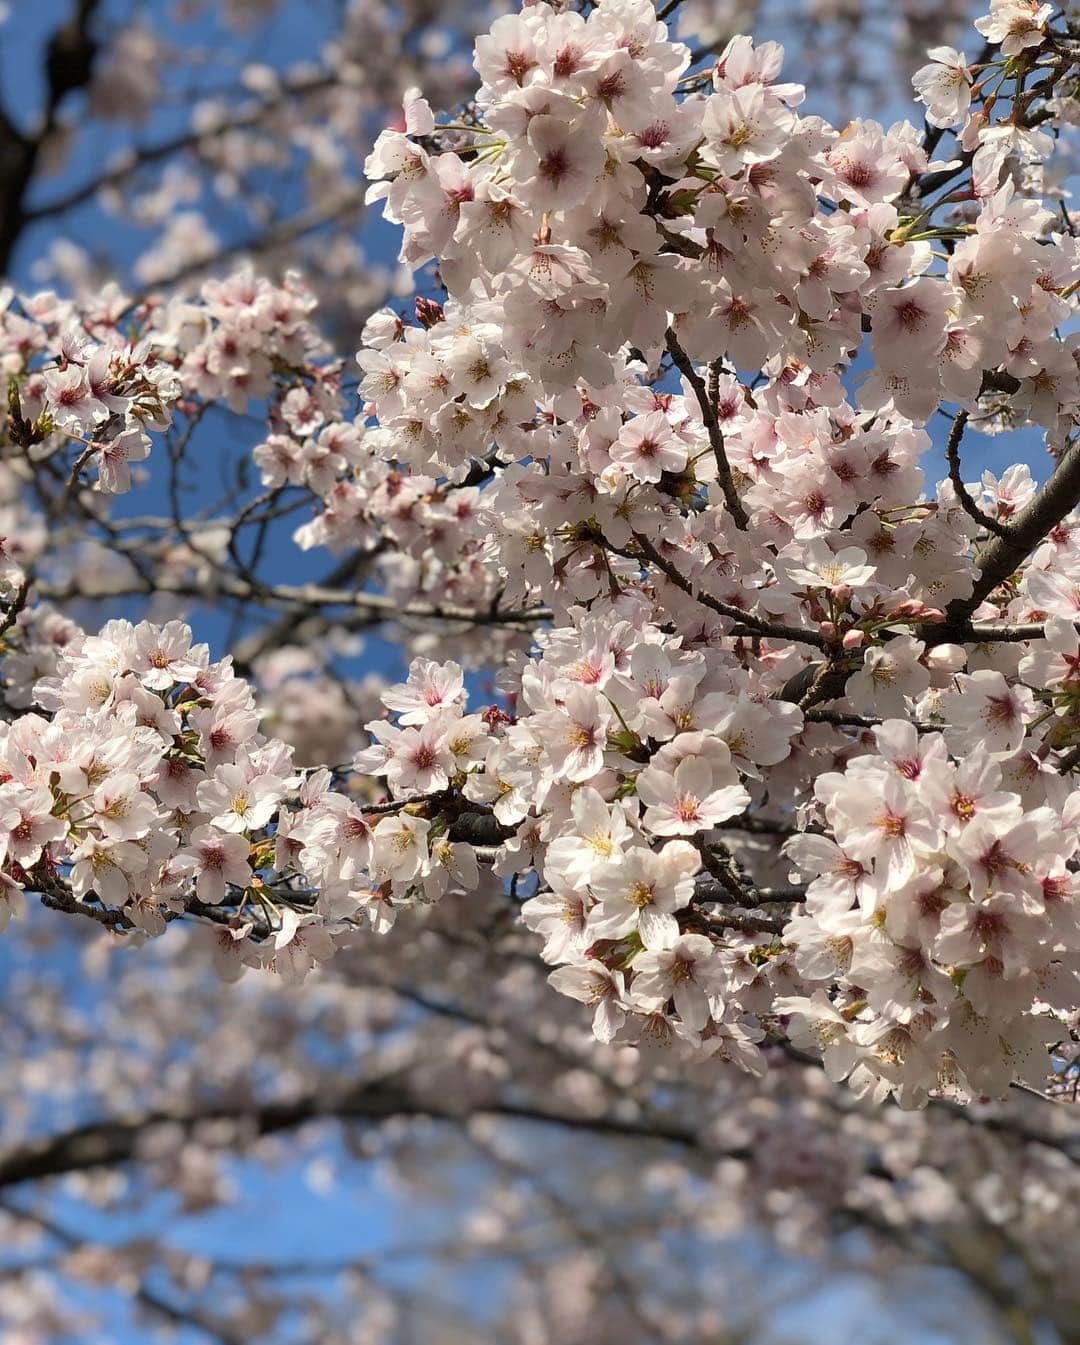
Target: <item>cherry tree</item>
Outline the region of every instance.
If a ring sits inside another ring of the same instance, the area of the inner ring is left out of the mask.
[[[654,1053],[595,1043],[573,1000],[552,996],[528,930],[511,925],[495,892],[465,914],[446,901],[425,910],[408,934],[340,952],[330,971],[296,985],[254,974],[233,985],[217,978],[190,921],[139,951],[140,975],[123,940],[96,936],[88,921],[47,920],[33,939],[24,920],[8,927],[21,953],[5,985],[4,1145],[0,1151],[0,1321],[15,1340],[118,1339],[101,1328],[136,1313],[135,1339],[179,1329],[182,1340],[473,1341],[765,1341],[813,1339],[796,1324],[818,1314],[836,1331],[839,1285],[872,1290],[881,1341],[912,1340],[922,1328],[989,1341],[1074,1340],[1078,1133],[1067,1108],[1024,1095],[976,1109],[938,1100],[919,1112],[861,1102],[831,1084],[820,1069],[767,1045],[768,1074],[673,1068]],[[831,1296],[816,1307],[823,1278]]]
[[[323,1118],[458,1121],[451,1142],[492,1145],[493,1210],[535,1169],[491,1137],[559,1126],[663,1155],[632,1216],[648,1224],[675,1150],[692,1154],[706,1176],[671,1196],[678,1220],[706,1239],[716,1198],[764,1225],[857,1225],[883,1254],[949,1261],[991,1300],[1016,1340],[1039,1317],[1071,1339],[1065,1207],[1075,1186],[1079,791],[1077,247],[1067,193],[1080,35],[1068,15],[1028,0],[995,0],[958,47],[934,45],[913,75],[915,121],[831,123],[810,112],[776,41],[709,32],[685,42],[694,7],[606,0],[501,14],[476,38],[469,85],[459,65],[399,89],[370,148],[357,130],[387,98],[361,23],[355,67],[336,51],[318,89],[248,72],[255,98],[39,207],[25,204],[71,89],[95,86],[90,3],[50,43],[49,104],[7,159],[9,251],[33,219],[133,184],[147,164],[195,150],[198,163],[156,188],[164,231],[138,293],[111,280],[72,291],[0,290],[0,353],[5,377],[0,919],[12,936],[43,906],[54,922],[106,932],[125,968],[168,966],[204,998],[207,1023],[262,995],[269,1054],[277,1015],[394,971],[356,1010],[386,1062],[334,1086],[302,1061],[274,1088],[233,1103],[184,1075],[158,1096],[144,1074],[131,1080],[134,1116],[86,1114],[41,1139],[31,1112],[0,1170],[10,1186],[166,1155],[223,1126],[222,1149]],[[366,159],[340,223],[373,208],[400,232],[400,264],[418,277],[415,302],[372,311],[355,349],[340,346],[351,263],[194,277],[245,252],[272,260],[336,211],[340,136]],[[176,207],[193,180],[229,194],[257,165],[296,102],[315,205],[269,221],[247,200],[258,242],[192,248]],[[408,1006],[461,1028],[470,1065],[432,1051],[421,1026],[410,1055],[387,1025]],[[409,664],[396,681],[350,666],[359,631],[389,634]],[[641,1339],[703,1329],[624,1293]],[[1039,436],[1045,460],[980,471],[991,444]],[[220,455],[221,494],[189,507],[208,442]],[[9,1217],[63,1243],[66,1231],[16,1203]],[[1026,1268],[1003,1292],[1003,1264]]]
[[[301,11],[278,0],[147,0],[71,0],[70,6],[6,7],[0,14],[0,47],[10,84],[0,102],[0,273],[26,274],[67,291],[90,296],[119,275],[132,293],[180,287],[248,258],[266,273],[298,266],[321,302],[321,323],[345,343],[357,341],[363,318],[410,279],[389,270],[365,228],[363,161],[380,129],[400,116],[402,94],[419,83],[435,106],[454,108],[474,93],[471,43],[495,15],[488,4],[413,0],[314,0]],[[756,25],[781,30],[794,58],[838,108],[857,89],[864,103],[876,105],[915,68],[930,40],[959,40],[970,0],[934,7],[931,29],[921,0],[850,5],[814,0],[766,0],[734,5],[714,0],[690,0],[669,17],[686,31],[697,64],[721,50],[732,35]]]

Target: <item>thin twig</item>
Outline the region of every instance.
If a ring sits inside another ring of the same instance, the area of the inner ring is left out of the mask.
[[[665,21],[675,13],[684,1],[682,0],[668,0],[656,11],[656,18],[661,21]]]
[[[996,536],[1008,537],[1009,529],[999,521],[984,513],[975,502],[962,478],[959,450],[960,445],[968,420],[968,412],[962,409],[954,417],[946,445],[946,458],[949,470],[949,476],[961,505],[965,511],[978,525]]]
[[[767,638],[804,642],[820,648],[826,647],[825,638],[818,632],[806,628],[790,626],[765,620],[694,588],[688,579],[642,535],[635,532],[634,539],[641,556],[615,546],[604,539],[603,545],[615,554],[639,561],[643,558],[658,569],[677,587],[700,604],[738,623],[743,627]]]
[[[276,585],[259,588],[232,574],[216,576],[215,581],[222,596],[246,602],[255,602],[299,608],[341,607],[367,610],[384,620],[415,618],[459,622],[472,625],[514,625],[527,626],[551,619],[551,609],[544,607],[503,611],[460,607],[452,604],[432,604],[424,602],[402,602],[383,594],[324,588],[317,584],[300,586]],[[42,597],[54,601],[110,599],[127,596],[151,596],[155,593],[167,593],[205,599],[205,589],[193,581],[162,574],[152,584],[111,588],[97,592],[81,588],[74,580],[61,584],[38,583],[38,590]]]
[[[748,526],[748,516],[737,491],[733,474],[727,458],[723,435],[720,427],[715,408],[709,396],[706,384],[679,343],[673,330],[669,328],[666,332],[666,347],[674,363],[693,389],[698,402],[716,462],[719,481],[728,511],[737,527],[744,532]]]
[[[931,637],[934,644],[957,639],[958,629],[967,626],[972,614],[994,589],[1016,571],[1042,541],[1080,502],[1080,440],[1074,442],[1058,462],[1056,469],[1030,502],[1010,525],[1007,535],[994,537],[981,556],[979,572],[971,596],[949,603],[946,622],[935,627]]]

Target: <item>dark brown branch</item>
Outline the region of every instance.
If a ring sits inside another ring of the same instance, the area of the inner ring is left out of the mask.
[[[97,47],[90,32],[101,0],[76,0],[69,19],[53,31],[46,48],[45,71],[47,94],[38,126],[32,134],[21,135],[6,115],[0,113],[0,276],[9,269],[15,246],[30,217],[25,208],[25,202],[46,143],[56,129],[60,105],[68,94],[85,87],[90,81]]]
[[[207,1122],[234,1122],[253,1138],[292,1131],[310,1122],[324,1120],[380,1122],[402,1118],[461,1119],[458,1113],[434,1100],[420,1100],[391,1083],[373,1079],[335,1095],[322,1091],[288,1101],[220,1103],[189,1111],[159,1111],[89,1123],[61,1133],[26,1142],[0,1154],[0,1189],[70,1174],[120,1165],[138,1157],[141,1139],[157,1126],[167,1126],[191,1133]],[[529,1104],[498,1100],[475,1108],[472,1114],[547,1124],[586,1134],[661,1141],[692,1149],[706,1148],[696,1131],[659,1119],[628,1120],[614,1115],[589,1116],[562,1113]]]
[[[658,20],[665,21],[670,17],[674,15],[683,2],[683,0],[668,0],[661,7],[657,9],[656,16]]]
[[[963,626],[950,628],[950,634],[963,643],[973,643],[1022,642],[1045,637],[1045,628],[1042,623],[1029,623],[1014,625],[999,625],[987,622],[969,623]]]
[[[82,916],[95,922],[114,932],[130,930],[134,927],[133,922],[123,911],[79,900],[57,880],[48,878],[31,878],[30,890],[39,892],[41,904],[48,908],[65,914]]]
[[[809,664],[791,677],[777,694],[776,699],[797,705],[804,709],[823,702],[840,698],[844,693],[847,680],[853,670],[851,666],[843,667],[826,660],[821,662]]]
[[[718,477],[728,511],[739,530],[747,530],[748,517],[737,491],[733,475],[727,459],[725,446],[715,407],[709,395],[706,384],[679,343],[671,328],[666,331],[666,347],[675,365],[694,390],[717,465]]]
[[[1076,746],[1058,761],[1057,765],[1057,769],[1060,774],[1069,774],[1080,762],[1080,746]]]
[[[782,934],[787,922],[784,917],[776,917],[754,912],[744,912],[724,910],[713,915],[690,906],[686,915],[686,923],[691,928],[698,928],[709,933],[722,934],[727,928],[747,933],[762,933],[778,937]]]
[[[995,536],[982,555],[979,574],[970,597],[952,602],[947,609],[947,621],[935,629],[934,643],[957,639],[957,627],[966,626],[972,614],[997,586],[1013,574],[1040,543],[1080,502],[1080,441],[1075,441],[1058,462],[1056,469],[1032,500],[1010,525],[1007,534]]]
[[[634,540],[641,555],[614,546],[604,540],[604,546],[614,553],[640,562],[642,558],[659,570],[677,587],[700,604],[738,623],[744,628],[764,637],[806,643],[822,648],[827,644],[820,632],[765,620],[694,588],[688,579],[642,535],[635,533]]]
[[[707,899],[733,902],[737,905],[749,907],[757,904],[754,894],[741,883],[735,870],[731,853],[723,843],[717,843],[712,850],[702,839],[698,838],[697,848],[708,875],[723,894]],[[695,896],[703,895],[710,890],[707,879],[695,884]]]
[[[733,887],[730,880],[725,880],[710,870],[707,874],[699,874],[695,880],[694,903],[701,905],[733,905],[756,911],[757,907],[775,904],[795,904],[805,900],[807,890],[803,887],[789,887],[756,889],[751,893]]]
[[[946,458],[949,470],[949,477],[963,509],[979,526],[995,536],[1007,537],[1010,530],[1000,522],[984,513],[975,502],[962,478],[959,448],[968,419],[968,412],[962,409],[954,417],[946,445]]]
[[[793,817],[774,819],[760,817],[755,814],[747,813],[719,824],[715,829],[721,831],[732,831],[764,835],[788,837],[808,832],[812,834],[823,834],[823,829],[817,823],[808,823],[803,826],[796,826]]]

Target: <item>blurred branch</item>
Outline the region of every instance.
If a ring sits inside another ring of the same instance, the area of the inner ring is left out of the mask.
[[[339,81],[336,73],[325,72],[285,81],[275,95],[259,99],[245,110],[237,109],[215,126],[189,130],[152,145],[135,148],[127,160],[55,198],[25,212],[24,222],[29,223],[62,214],[91,199],[103,190],[120,186],[140,170],[235,130],[254,127],[269,114],[279,110],[286,101],[331,87]]]
[[[133,300],[129,308],[137,307],[153,291],[171,288],[214,268],[224,262],[237,259],[253,252],[266,253],[296,241],[328,224],[343,221],[353,212],[363,208],[365,188],[359,186],[345,192],[330,205],[322,205],[269,226],[250,236],[225,246],[210,256],[190,261],[153,282],[147,292]]]
[[[91,35],[91,27],[101,0],[78,0],[70,20],[54,29],[47,45],[45,60],[47,87],[46,101],[36,130],[29,134],[20,133],[6,114],[0,111],[0,277],[8,270],[14,248],[29,218],[24,205],[44,146],[56,128],[59,107],[66,95],[86,86],[90,80],[97,46]]]
[[[384,1080],[368,1080],[334,1096],[322,1091],[287,1101],[217,1103],[190,1111],[149,1112],[140,1116],[92,1122],[55,1135],[29,1140],[0,1154],[0,1189],[55,1177],[120,1165],[138,1158],[142,1138],[157,1127],[171,1126],[189,1134],[209,1122],[234,1122],[250,1139],[291,1131],[319,1120],[383,1122],[393,1119],[423,1118],[462,1121],[463,1114],[432,1099],[422,1100]],[[713,1153],[694,1130],[661,1119],[636,1121],[609,1114],[595,1116],[567,1113],[499,1099],[479,1106],[467,1114],[547,1124],[573,1131],[616,1138],[635,1138],[673,1144],[683,1148]],[[728,1150],[727,1157],[746,1156],[745,1149]]]
[[[128,582],[115,587],[84,588],[74,581],[58,584],[41,581],[34,583],[35,592],[43,599],[57,604],[78,600],[113,600],[123,597],[150,597],[164,593],[206,600],[215,597],[233,598],[246,603],[297,608],[343,607],[364,610],[385,620],[404,619],[438,620],[474,625],[494,625],[529,626],[552,618],[550,609],[541,606],[521,610],[478,609],[422,602],[403,602],[388,595],[324,588],[317,584],[298,586],[253,584],[230,573],[218,573],[210,584],[163,575],[156,577],[152,585],[138,585]]]
[[[141,1280],[133,1295],[134,1301],[158,1317],[178,1328],[194,1329],[219,1341],[221,1345],[246,1345],[248,1338],[199,1308],[182,1306],[164,1297]],[[0,1198],[0,1206],[10,1217],[34,1224],[69,1253],[76,1253],[86,1248],[101,1249],[102,1245],[79,1237],[42,1212],[28,1210],[8,1200]]]

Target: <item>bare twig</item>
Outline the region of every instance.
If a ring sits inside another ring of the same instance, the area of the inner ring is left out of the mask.
[[[747,530],[748,516],[737,491],[734,478],[727,457],[723,436],[713,402],[709,395],[706,384],[679,343],[673,330],[669,328],[666,332],[666,347],[675,365],[693,389],[699,406],[716,462],[719,481],[728,511],[739,530]]]
[[[471,625],[514,625],[527,626],[551,619],[551,610],[545,607],[505,611],[459,607],[453,604],[407,603],[382,594],[323,588],[317,584],[298,586],[288,585],[256,586],[233,574],[217,575],[215,581],[220,595],[245,602],[305,609],[331,607],[363,609],[384,620],[417,618],[455,622]],[[74,579],[62,584],[38,583],[37,588],[42,598],[57,602],[80,600],[114,599],[126,596],[151,596],[157,592],[206,599],[206,587],[194,581],[169,575],[156,576],[152,585],[127,585],[95,591],[81,587]]]
[[[954,417],[946,445],[946,458],[949,470],[949,476],[961,505],[967,514],[981,527],[993,535],[1000,537],[1008,537],[1009,529],[999,521],[984,513],[975,502],[962,478],[959,449],[965,428],[968,422],[968,412],[962,409]]]

